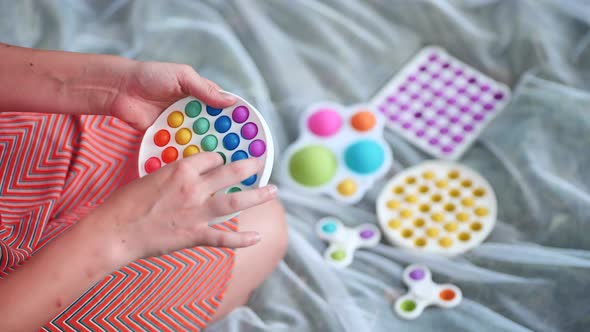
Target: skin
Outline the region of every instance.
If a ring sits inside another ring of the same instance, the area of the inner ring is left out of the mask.
[[[200,153],[172,163],[138,180],[132,164],[128,165],[129,181],[100,206],[38,252],[24,264],[0,282],[0,318],[0,331],[23,331],[36,330],[64,309],[87,289],[110,273],[137,259],[165,254],[188,247],[207,246],[238,248],[234,271],[234,281],[230,282],[225,298],[213,320],[219,319],[237,306],[245,304],[250,294],[276,266],[285,254],[287,233],[282,206],[276,199],[277,188],[272,184],[263,188],[224,195],[210,195],[218,190],[239,182],[258,172],[264,165],[257,159],[247,159],[224,165],[218,153]],[[190,66],[169,63],[141,62],[114,56],[38,50],[0,44],[0,110],[7,111],[77,114],[93,114],[115,116],[141,131],[146,129],[166,107],[179,99],[191,95],[215,107],[226,107],[236,103],[234,99],[221,94],[217,85],[202,77]],[[240,232],[223,232],[207,226],[210,219],[243,210],[240,216]]]

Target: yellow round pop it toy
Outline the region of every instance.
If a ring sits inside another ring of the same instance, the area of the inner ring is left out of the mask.
[[[493,228],[496,220],[497,204],[494,192],[488,182],[474,170],[456,163],[444,161],[428,161],[400,172],[386,184],[377,200],[377,211],[381,227],[388,241],[401,247],[448,255],[455,255],[466,252],[483,242]]]

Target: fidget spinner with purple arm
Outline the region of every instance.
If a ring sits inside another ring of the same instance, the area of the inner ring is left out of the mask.
[[[423,312],[425,308],[431,305],[435,305],[444,308],[451,308],[457,306],[463,298],[461,290],[457,286],[450,284],[437,284],[432,281],[431,272],[427,267],[420,265],[410,265],[404,271],[403,278],[404,282],[409,288],[408,293],[397,299],[394,305],[395,312],[401,317],[408,320],[417,318]]]
[[[440,159],[454,160],[460,157],[485,127],[507,104],[510,98],[510,91],[507,86],[494,80],[455,58],[439,47],[426,47],[421,51],[372,99],[371,107],[386,117],[387,126],[422,150]]]
[[[358,248],[375,246],[380,242],[381,235],[378,227],[372,224],[363,224],[353,228],[346,227],[341,221],[333,217],[327,217],[320,220],[316,226],[316,232],[321,239],[330,243],[329,247],[324,253],[325,260],[334,266],[339,267],[345,267],[352,263],[353,257],[355,252]]]

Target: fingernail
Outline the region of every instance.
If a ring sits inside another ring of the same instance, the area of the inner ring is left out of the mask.
[[[254,236],[254,242],[256,243],[260,241],[262,237],[261,237],[260,233],[256,232]]]
[[[277,186],[270,184],[272,185],[268,185],[268,189],[269,193],[273,196],[275,196],[278,190]]]
[[[234,96],[224,93],[222,93],[222,98],[227,101],[230,102],[235,102],[237,100]]]

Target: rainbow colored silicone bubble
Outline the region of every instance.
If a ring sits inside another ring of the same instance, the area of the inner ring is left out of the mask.
[[[510,91],[508,87],[488,77],[455,58],[439,47],[427,47],[417,54],[371,101],[371,106],[379,111],[387,120],[387,126],[424,151],[438,158],[452,160],[458,159],[473,142],[489,122],[506,106],[510,98]]]
[[[473,170],[457,163],[441,161],[430,161],[407,169],[399,173],[386,183],[377,200],[377,212],[381,228],[390,243],[406,248],[447,255],[455,255],[468,251],[483,242],[493,228],[496,218],[497,202],[492,188],[484,178]]]
[[[321,239],[330,243],[330,245],[324,253],[324,257],[327,262],[332,265],[340,268],[345,267],[352,263],[355,251],[360,248],[376,246],[379,243],[381,236],[379,228],[372,224],[363,224],[353,228],[347,227],[338,219],[334,217],[327,217],[320,220],[316,226],[316,232]]]
[[[407,267],[404,271],[403,278],[404,282],[409,288],[408,293],[397,299],[393,307],[394,311],[402,318],[410,320],[419,317],[426,307],[434,305],[444,308],[451,308],[457,306],[462,300],[462,292],[457,286],[450,284],[437,284],[432,281],[431,271],[425,266],[416,264]]]
[[[145,133],[140,148],[138,166],[140,176],[144,176],[178,160],[203,152],[217,152],[223,160],[223,164],[249,158],[261,158],[264,163],[264,170],[228,188],[223,189],[219,193],[232,193],[265,186],[269,180],[274,158],[274,151],[272,138],[268,126],[258,111],[251,105],[241,98],[234,95],[238,100],[236,104],[223,109],[213,107],[192,97],[181,99],[166,109]],[[211,224],[225,221],[238,214],[216,218]]]
[[[327,194],[343,202],[350,203],[358,202],[377,179],[383,176],[390,166],[392,161],[391,152],[382,137],[383,120],[364,106],[357,106],[345,107],[330,103],[321,103],[310,106],[303,115],[300,125],[301,136],[291,145],[287,149],[284,154],[281,171],[281,179],[288,185],[302,192]]]

